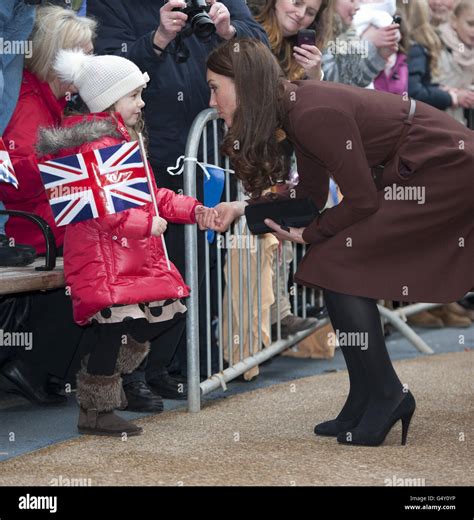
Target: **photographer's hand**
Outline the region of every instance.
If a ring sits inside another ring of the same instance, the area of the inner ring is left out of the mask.
[[[227,7],[222,3],[215,0],[207,0],[208,5],[211,5],[211,8],[209,12],[209,16],[214,23],[216,27],[216,31],[219,36],[223,39],[228,40],[234,37],[236,33],[235,27],[231,25],[230,20],[230,13]]]
[[[160,10],[160,24],[155,33],[153,43],[162,49],[165,49],[170,42],[175,39],[176,35],[185,27],[188,17],[186,14],[178,11],[172,11],[176,8],[183,9],[186,5],[184,0],[169,0]]]

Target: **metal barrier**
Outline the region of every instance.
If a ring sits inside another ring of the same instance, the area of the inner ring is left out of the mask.
[[[201,396],[219,388],[226,389],[226,383],[281,352],[309,335],[318,327],[327,323],[327,319],[319,320],[317,326],[290,336],[287,340],[281,339],[281,329],[279,313],[279,299],[276,300],[278,318],[277,325],[277,338],[268,346],[262,349],[262,330],[261,307],[262,296],[261,277],[261,240],[252,235],[248,229],[244,230],[244,216],[234,225],[239,237],[247,243],[254,241],[256,245],[254,260],[256,264],[255,279],[252,279],[251,256],[250,248],[238,248],[238,280],[233,279],[231,255],[227,254],[227,299],[223,302],[223,287],[222,272],[224,248],[217,247],[217,267],[218,317],[217,330],[219,354],[219,372],[211,375],[211,336],[212,332],[210,294],[209,242],[205,240],[205,275],[206,309],[199,309],[198,280],[197,225],[187,225],[185,231],[186,269],[185,273],[186,283],[191,287],[191,294],[188,300],[187,333],[188,368],[188,410],[193,413],[200,410]],[[211,108],[199,113],[190,130],[185,153],[184,176],[184,194],[196,197],[196,170],[199,146],[202,140],[202,162],[207,163],[207,124],[213,124],[214,165],[226,168],[225,189],[225,201],[231,201],[230,186],[229,159],[220,157],[218,144],[217,112]],[[200,383],[199,341],[199,311],[206,312],[207,322],[207,349],[208,379]],[[234,333],[232,325],[232,290],[235,283],[239,284],[239,321],[237,334],[239,349],[239,359],[235,360],[233,355]],[[258,331],[251,326],[244,332],[244,317],[248,317],[248,324],[254,324],[252,295],[257,287],[257,315]],[[306,317],[307,292],[311,292],[310,299],[314,304],[315,292],[302,287],[302,317]],[[277,248],[277,295],[280,289],[280,254]],[[243,342],[244,334],[248,334],[249,356],[243,357]],[[217,234],[216,240],[223,236],[224,245],[232,242],[231,229],[224,235]],[[224,339],[223,321],[224,305],[227,313],[227,333]],[[227,341],[228,367],[224,369],[224,356],[223,345]],[[293,269],[296,270],[296,244],[293,244]],[[285,253],[283,253],[283,278],[287,279]],[[298,294],[295,284],[293,294],[293,302],[297,303]],[[247,272],[247,284],[243,283],[243,272],[245,268]],[[244,301],[247,305],[247,316],[244,316]],[[242,198],[242,190],[238,189],[239,197]],[[297,305],[293,311],[296,315]],[[255,346],[254,335],[257,339]]]
[[[244,249],[240,247],[238,252],[239,316],[238,338],[239,350],[239,359],[234,362],[232,348],[234,337],[232,326],[232,286],[237,281],[232,278],[232,264],[228,253],[227,258],[227,298],[223,303],[222,261],[222,248],[217,248],[217,258],[218,324],[219,372],[211,374],[211,336],[212,332],[210,294],[209,242],[205,240],[205,271],[206,308],[207,326],[207,379],[200,383],[199,340],[198,252],[197,225],[186,225],[185,234],[186,268],[185,274],[186,282],[191,287],[191,294],[188,300],[187,333],[188,375],[188,411],[199,412],[201,404],[201,396],[219,388],[226,389],[226,383],[281,352],[301,340],[328,322],[327,318],[319,321],[315,327],[295,334],[284,340],[281,337],[280,313],[279,298],[276,298],[277,314],[277,337],[272,341],[270,328],[270,344],[262,349],[262,328],[261,245],[260,239],[256,240],[256,280],[251,279],[251,257],[250,248],[246,247],[246,257],[244,265]],[[194,121],[189,134],[184,158],[184,194],[196,197],[196,170],[199,146],[202,140],[203,163],[207,163],[207,124],[213,124],[214,165],[220,166],[223,160],[226,171],[225,186],[225,200],[230,201],[230,186],[229,159],[220,157],[217,122],[218,117],[216,109],[208,109],[201,112]],[[443,305],[439,304],[417,303],[394,310],[388,309],[382,305],[378,305],[382,320],[389,322],[422,353],[433,354],[432,349],[405,322],[407,316]],[[298,315],[298,300],[301,295],[301,316],[306,317],[308,294],[311,306],[315,304],[315,291],[293,283],[293,314]],[[251,295],[255,282],[257,290],[257,346],[253,343],[254,330],[249,325],[248,330],[244,332],[244,301],[247,301],[248,324],[253,323],[253,305]],[[224,359],[223,304],[227,311],[227,338],[229,366],[224,369]],[[251,237],[248,227],[244,236],[244,216],[235,225],[239,237]],[[276,295],[280,295],[280,252],[277,247]],[[248,333],[250,355],[244,357],[242,348],[244,334]],[[293,275],[297,267],[297,246],[293,243]],[[283,247],[283,278],[287,280],[287,264]],[[225,233],[224,243],[229,244],[230,230]],[[246,267],[247,283],[244,288],[243,272]],[[242,199],[242,190],[238,189],[238,197]],[[302,246],[302,257],[306,251],[306,246]]]

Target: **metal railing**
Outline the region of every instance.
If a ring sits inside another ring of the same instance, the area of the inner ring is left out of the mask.
[[[219,372],[211,374],[211,336],[213,332],[211,310],[211,289],[209,259],[210,244],[205,240],[205,273],[206,309],[199,309],[198,238],[196,225],[187,225],[185,231],[186,268],[185,272],[186,282],[192,290],[187,303],[188,310],[187,323],[188,377],[188,408],[190,412],[200,411],[201,396],[219,388],[226,389],[226,383],[281,352],[309,335],[318,327],[327,323],[328,319],[320,320],[316,326],[293,335],[285,339],[281,339],[281,333],[279,299],[276,298],[278,320],[276,341],[272,341],[270,324],[270,344],[262,349],[262,329],[261,242],[245,226],[245,218],[241,217],[234,226],[240,241],[247,244],[253,241],[256,245],[253,258],[250,247],[238,248],[238,280],[232,274],[232,263],[231,254],[227,253],[226,278],[227,298],[223,301],[223,290],[222,269],[226,247],[217,247],[217,333]],[[217,112],[213,109],[206,109],[197,116],[190,130],[185,153],[184,176],[184,194],[196,197],[196,171],[200,143],[202,143],[202,162],[207,162],[208,148],[206,127],[210,124],[213,128],[214,164],[225,168],[225,181],[224,200],[231,201],[231,180],[229,171],[229,158],[220,156],[218,139]],[[200,383],[199,336],[199,311],[206,313],[207,361],[207,379]],[[238,283],[238,300],[239,316],[237,329],[234,335],[232,302],[233,288]],[[280,262],[283,258],[283,277],[287,280],[287,270],[285,254],[281,255],[277,247],[277,270],[275,274],[277,282],[277,295],[280,290]],[[309,297],[311,302],[315,302],[314,291],[299,287],[300,294],[302,298],[302,317],[306,317],[307,291],[311,293]],[[219,244],[219,235],[225,245],[232,242],[230,230],[224,235],[217,234],[216,239]],[[294,313],[297,314],[298,290],[295,283],[293,293]],[[238,359],[234,359],[233,344],[237,334],[239,347]],[[245,356],[243,351],[244,335],[248,335],[249,355]],[[224,338],[223,322],[224,306],[227,314],[227,334]],[[227,351],[228,367],[224,367],[224,352],[223,347],[227,342]],[[293,244],[293,270],[296,270],[296,244]],[[254,303],[251,296],[257,292],[256,305],[256,323],[254,319]],[[243,199],[242,190],[238,188],[238,198]],[[244,318],[247,318],[248,330],[244,330]],[[246,284],[242,279],[245,269],[247,274]],[[251,268],[256,263],[256,269]]]

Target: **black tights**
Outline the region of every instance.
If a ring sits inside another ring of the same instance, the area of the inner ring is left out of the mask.
[[[172,320],[151,324],[142,319],[110,324],[94,324],[84,331],[83,345],[90,354],[87,367],[87,371],[91,374],[100,375],[111,375],[115,372],[116,362],[123,337],[129,333],[139,344],[150,340],[155,343],[148,357],[152,358],[151,368],[166,367],[171,360],[185,328],[185,320],[184,316],[179,315]],[[158,346],[155,342],[159,342]]]
[[[339,336],[339,343],[347,365],[350,382],[350,389],[348,398],[337,419],[346,420],[351,419],[360,414],[369,405],[379,409],[379,404],[399,397],[402,385],[394,369],[387,351],[380,316],[375,299],[337,293],[327,289],[322,289],[330,319],[337,336]]]

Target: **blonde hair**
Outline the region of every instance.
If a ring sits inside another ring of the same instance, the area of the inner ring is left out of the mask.
[[[405,18],[409,20],[410,32],[410,39],[424,47],[427,51],[430,57],[430,67],[432,76],[437,76],[439,58],[443,45],[436,31],[430,23],[430,12],[427,0],[410,0],[405,8],[406,14]]]
[[[458,18],[466,11],[470,10],[474,10],[474,0],[459,0],[455,5],[452,12],[452,16]]]
[[[84,47],[96,37],[97,22],[90,18],[78,16],[75,11],[57,6],[46,6],[37,8],[35,24],[30,38],[32,42],[32,52],[31,57],[25,57],[25,67],[43,81],[50,81],[54,76],[53,65],[58,51],[62,49],[70,49]]]
[[[278,60],[286,78],[292,81],[302,79],[306,74],[304,68],[300,66],[293,56],[293,46],[295,43],[289,38],[283,36],[277,17],[275,9],[276,0],[267,0],[267,1],[261,12],[254,19],[261,24],[268,36],[272,52]],[[328,5],[331,0],[322,0],[321,6],[316,16],[314,22],[308,27],[316,30],[316,45],[321,51],[326,44],[327,34],[327,17],[326,12]]]
[[[334,42],[339,35],[348,30],[349,26],[345,25],[336,10],[336,4],[337,0],[330,0],[328,6],[326,14],[327,18],[327,42]]]

